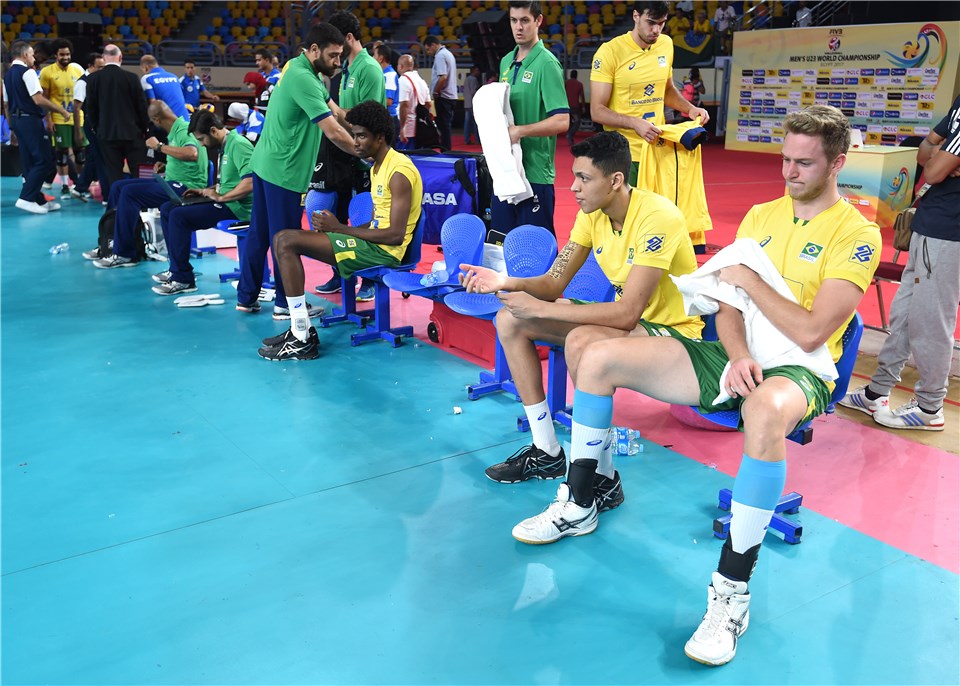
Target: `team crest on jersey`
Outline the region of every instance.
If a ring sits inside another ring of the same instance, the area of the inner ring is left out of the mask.
[[[596,58],[593,62],[593,69],[598,71],[601,67],[601,60]]]
[[[876,251],[875,246],[865,243],[855,243],[848,261],[859,265],[865,267],[869,266]]]
[[[644,238],[644,253],[657,253],[662,249],[665,238],[665,234],[647,234]]]
[[[352,238],[348,238],[347,241],[347,247],[351,248],[355,248],[357,245],[356,239]]]
[[[653,95],[655,91],[655,85],[653,84],[647,84],[644,88],[644,95],[648,97]]]
[[[529,71],[525,71],[522,76],[521,81],[524,83],[532,83],[533,77],[533,72]]]
[[[383,186],[382,184],[378,184],[376,190],[376,195],[379,197],[383,197]]]
[[[348,82],[346,86],[349,90],[355,87],[355,77],[351,76],[348,80]]]
[[[809,241],[804,247],[799,256],[800,259],[813,263],[816,262],[823,250],[823,246]]]
[[[666,67],[667,65],[667,61],[666,57],[662,55],[658,57],[658,63],[660,67]]]
[[[635,253],[635,249],[634,247],[630,247],[628,251],[627,263],[632,265],[634,257]]]

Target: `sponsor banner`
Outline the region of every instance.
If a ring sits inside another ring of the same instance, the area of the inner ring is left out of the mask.
[[[839,108],[862,133],[866,145],[897,145],[903,138],[927,133],[948,111],[958,89],[958,45],[960,41],[960,22],[920,22],[899,24],[748,31],[735,33],[728,109],[737,125],[727,127],[726,148],[731,149],[779,153],[779,145],[773,141],[783,137],[782,120],[787,113],[812,104],[827,104]],[[742,121],[759,119],[760,124],[744,126]],[[758,128],[771,131],[772,135],[757,136]]]

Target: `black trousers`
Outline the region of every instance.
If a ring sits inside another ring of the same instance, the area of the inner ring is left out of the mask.
[[[99,149],[102,161],[102,173],[101,184],[106,182],[108,186],[123,177],[123,164],[125,159],[130,167],[131,175],[136,179],[138,166],[146,161],[146,149],[142,140],[108,140],[98,139]],[[108,197],[110,188],[105,188],[103,197]]]

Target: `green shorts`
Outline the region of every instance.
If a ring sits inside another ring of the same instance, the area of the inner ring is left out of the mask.
[[[338,271],[343,278],[348,278],[356,271],[370,267],[379,266],[386,266],[391,267],[399,264],[399,260],[384,250],[378,245],[367,241],[342,234],[331,232],[326,233],[330,240],[337,263]]]
[[[74,132],[74,128],[72,124],[56,124],[54,127],[54,147],[60,150],[73,148]]]
[[[637,187],[637,183],[639,174],[639,162],[631,162],[630,172],[629,185],[633,187]]]
[[[688,352],[696,374],[700,388],[699,407],[704,412],[714,412],[738,409],[743,401],[743,397],[735,397],[715,406],[712,402],[720,390],[719,384],[722,373],[729,360],[723,345],[718,341],[707,341],[686,339],[681,336],[678,338]],[[776,376],[788,378],[799,386],[806,398],[808,405],[808,412],[797,425],[798,427],[808,422],[817,416],[824,413],[830,401],[831,390],[825,382],[807,368],[795,365],[789,365],[763,370],[764,379]],[[742,416],[738,429],[743,429]]]

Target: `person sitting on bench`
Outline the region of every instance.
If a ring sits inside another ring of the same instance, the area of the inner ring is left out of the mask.
[[[192,120],[194,135],[205,148],[219,149],[218,183],[211,187],[187,190],[182,197],[202,196],[215,202],[181,205],[170,200],[161,206],[161,225],[169,258],[169,269],[153,276],[157,284],[152,289],[156,294],[165,296],[192,292],[197,290],[193,269],[189,259],[192,232],[213,227],[220,221],[234,219],[249,222],[252,205],[252,177],[251,160],[254,144],[235,131],[228,130],[218,116],[208,111],[197,111]]]
[[[307,256],[335,266],[342,277],[349,278],[355,271],[374,266],[399,264],[405,253],[421,215],[422,179],[417,169],[407,156],[393,149],[394,127],[387,109],[376,101],[365,101],[349,110],[346,119],[351,126],[356,153],[359,157],[373,160],[370,183],[375,216],[370,223],[355,227],[342,225],[330,211],[324,210],[311,216],[312,231],[290,229],[276,233],[273,246],[286,292],[291,321],[290,329],[283,334],[264,340],[258,355],[269,360],[303,360],[316,358],[319,353],[319,341],[315,327],[311,326],[304,294],[304,273],[301,257]]]

